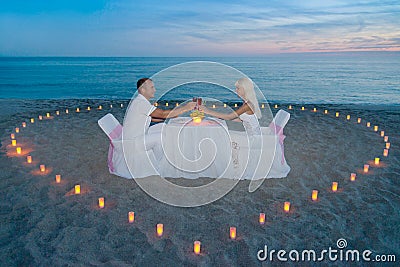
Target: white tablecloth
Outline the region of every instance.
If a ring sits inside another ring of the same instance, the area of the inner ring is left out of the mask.
[[[221,176],[225,172],[229,165],[231,157],[231,142],[227,125],[224,120],[206,118],[200,123],[195,123],[189,118],[176,118],[170,120],[164,127],[162,137],[164,156],[160,163],[158,170],[161,176],[166,177],[181,177],[190,178],[207,177],[216,178]]]

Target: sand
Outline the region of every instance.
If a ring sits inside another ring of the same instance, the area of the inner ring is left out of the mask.
[[[347,249],[370,250],[375,254],[394,254],[400,261],[400,155],[399,151],[400,107],[383,106],[307,105],[303,112],[297,104],[290,112],[292,116],[285,129],[285,156],[292,170],[286,178],[265,180],[261,187],[253,193],[247,192],[249,181],[241,181],[229,194],[209,205],[193,208],[178,208],[161,203],[147,195],[135,182],[109,174],[107,164],[108,139],[97,125],[97,120],[110,111],[122,122],[127,102],[96,100],[2,100],[0,111],[1,146],[0,163],[0,256],[3,266],[178,266],[255,266],[271,264],[268,258],[264,263],[257,259],[257,252],[267,244],[268,249],[300,250],[312,249],[319,252],[330,247],[336,248],[337,239],[344,238],[347,242]],[[26,163],[26,156],[16,156],[10,144],[10,136],[16,126],[22,131],[16,135],[17,142],[22,144],[23,153],[29,149],[34,161],[30,165]],[[381,158],[381,167],[371,165],[369,174],[362,174],[362,166],[377,157]],[[379,130],[384,130],[391,144],[388,157],[381,156],[385,145]],[[202,177],[199,181],[176,179],[176,183],[195,185],[208,180]],[[193,254],[193,243],[196,239],[201,241],[201,255]],[[229,240],[229,226],[237,226],[237,240]],[[163,237],[156,237],[156,223],[164,223]],[[260,212],[266,213],[266,225],[260,225],[257,220]],[[315,189],[319,191],[319,201],[311,202],[311,192]],[[97,207],[98,197],[104,197],[106,202],[104,210]],[[135,223],[129,224],[127,218],[129,211],[135,211]],[[79,195],[73,195],[74,184],[80,184],[83,192]],[[350,264],[343,261],[331,262],[325,258],[324,263],[341,266]],[[283,213],[284,201],[291,201],[290,213]],[[339,185],[338,193],[331,192],[331,185],[335,180]],[[45,164],[48,170],[43,174],[38,171],[39,164]],[[59,185],[55,183],[55,174],[61,174],[62,181]],[[53,117],[39,121],[38,115],[46,116],[47,111]],[[356,181],[352,182],[348,179],[353,171],[357,173]],[[275,257],[274,263],[278,265],[296,264],[279,262]],[[379,126],[378,134],[373,131],[374,124]],[[357,124],[356,117],[362,117],[362,124]],[[371,129],[364,126],[367,121],[371,122]],[[338,119],[333,115],[336,111],[341,112]],[[75,113],[75,107],[81,107],[81,112]],[[35,118],[35,124],[28,122],[31,117]],[[23,121],[27,122],[27,128],[20,126]],[[348,114],[352,116],[348,122],[344,116]],[[352,265],[365,266],[364,261]],[[102,104],[103,110],[93,109]],[[330,110],[328,115],[323,114],[324,109]],[[314,265],[308,261],[301,265]],[[55,114],[56,110],[61,112],[60,117]],[[65,108],[69,109],[70,114],[65,114]],[[93,108],[89,111],[84,109],[89,106]],[[282,108],[288,111],[286,103]],[[388,262],[387,266],[397,266]],[[274,113],[278,110],[271,107]]]

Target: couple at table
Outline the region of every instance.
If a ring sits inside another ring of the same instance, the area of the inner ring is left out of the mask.
[[[138,94],[132,102],[129,108],[129,114],[131,114],[124,124],[124,129],[131,129],[129,132],[129,138],[134,138],[140,136],[146,136],[145,141],[145,150],[153,150],[155,157],[159,159],[163,153],[161,143],[161,137],[162,123],[157,124],[150,127],[150,122],[160,122],[168,118],[174,118],[197,107],[195,102],[189,102],[182,106],[172,109],[165,110],[154,107],[149,101],[153,97],[156,90],[153,81],[149,78],[142,78],[137,81],[137,86]],[[248,135],[262,135],[258,121],[261,117],[261,113],[256,96],[253,83],[249,78],[240,78],[235,84],[237,95],[243,100],[243,104],[236,110],[229,113],[221,113],[209,109],[204,106],[198,108],[205,113],[211,116],[226,120],[232,120],[241,121]]]

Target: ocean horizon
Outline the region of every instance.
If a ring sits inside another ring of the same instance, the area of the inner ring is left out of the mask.
[[[252,79],[264,95],[267,101],[273,103],[314,104],[351,104],[374,105],[400,105],[400,52],[342,52],[338,53],[318,53],[278,54],[259,57],[0,57],[0,99],[130,99],[136,91],[136,81],[143,77],[150,77],[166,68],[187,62],[198,61],[209,61],[225,64],[240,71]],[[163,100],[187,100],[194,96],[210,97],[226,102],[234,102],[239,100],[236,95],[225,88],[212,84],[197,82],[178,86],[163,96],[156,93],[155,98]],[[155,84],[157,89],[163,86],[159,84]],[[234,79],[231,86],[234,88]]]

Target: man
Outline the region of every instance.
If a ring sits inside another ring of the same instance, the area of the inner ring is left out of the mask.
[[[180,107],[173,109],[165,110],[157,108],[150,103],[149,100],[154,97],[155,89],[153,81],[149,78],[142,78],[137,81],[137,86],[138,94],[131,103],[124,122],[124,129],[123,134],[124,140],[128,140],[143,136],[144,138],[144,149],[147,151],[152,149],[158,161],[163,154],[161,142],[161,133],[163,122],[150,127],[150,121],[156,121],[158,122],[168,118],[176,117],[183,113],[191,110],[195,107],[196,103],[190,102]]]

